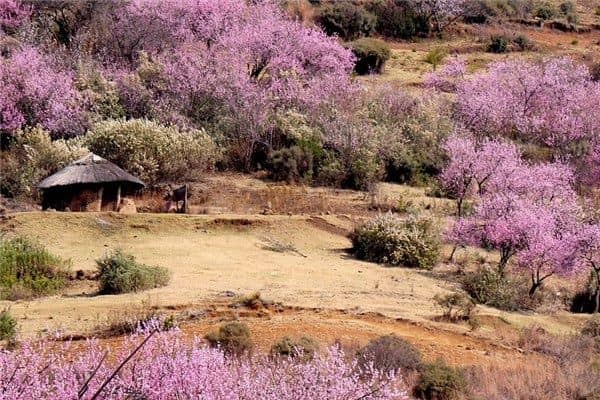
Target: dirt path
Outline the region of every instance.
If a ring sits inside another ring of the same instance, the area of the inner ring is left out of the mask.
[[[433,360],[442,357],[451,363],[459,365],[471,365],[502,361],[506,362],[526,357],[514,347],[480,337],[475,333],[462,333],[449,329],[435,329],[427,325],[399,319],[395,319],[372,313],[356,314],[341,310],[323,310],[287,309],[280,312],[263,314],[257,317],[251,313],[243,313],[234,317],[249,325],[255,345],[262,351],[269,351],[271,345],[284,336],[294,337],[309,336],[324,344],[338,342],[351,349],[364,345],[371,339],[385,334],[394,334],[404,338],[420,349],[426,359]],[[214,316],[209,315],[198,321],[181,324],[181,329],[187,336],[202,336],[230,317],[222,315]]]

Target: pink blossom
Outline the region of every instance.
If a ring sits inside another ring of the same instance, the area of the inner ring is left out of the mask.
[[[198,339],[189,344],[178,332],[162,332],[154,335],[117,374],[99,394],[98,399],[115,399],[132,398],[153,400],[178,398],[216,400],[237,399],[260,400],[299,399],[337,399],[398,400],[409,399],[401,379],[393,374],[385,374],[369,367],[362,371],[355,361],[347,361],[343,352],[336,346],[316,355],[312,361],[303,362],[288,358],[273,359],[263,356],[247,358],[230,358],[220,350],[206,348]],[[96,341],[88,341],[84,346],[67,343],[42,342],[25,342],[17,350],[0,352],[0,381],[2,385],[0,399],[13,400],[18,398],[47,400],[90,399],[117,367],[104,359],[104,351]],[[135,335],[127,339],[123,349],[116,355],[107,358],[123,361],[145,337]]]
[[[0,131],[10,133],[26,125],[33,126],[39,124],[52,132],[53,136],[72,136],[82,133],[86,127],[85,118],[80,107],[80,96],[74,87],[72,73],[59,68],[51,56],[45,55],[32,47],[27,47],[16,51],[7,59],[0,59]]]
[[[554,157],[565,159],[577,168],[578,182],[594,185],[600,185],[598,161],[598,135],[600,124],[600,82],[593,81],[587,68],[565,57],[550,59],[536,63],[518,60],[505,61],[492,63],[485,71],[466,76],[459,67],[456,71],[452,64],[426,77],[426,84],[431,87],[456,93],[456,119],[465,127],[480,136],[502,136],[552,149]]]
[[[26,6],[19,0],[0,0],[0,38],[3,32],[10,33],[18,29],[30,16],[30,8]]]
[[[454,57],[445,63],[439,71],[426,74],[424,78],[424,83],[426,87],[435,89],[446,92],[453,92],[457,90],[457,84],[462,81],[466,73],[466,63],[462,58]]]
[[[581,268],[578,255],[580,222],[582,213],[577,194],[573,188],[574,180],[572,169],[566,164],[561,162],[530,165],[522,160],[517,148],[512,144],[485,139],[479,144],[469,137],[452,137],[444,144],[450,160],[440,176],[443,186],[457,198],[457,220],[448,231],[447,238],[457,244],[483,246],[500,251],[499,271],[503,273],[510,260],[515,259],[517,268],[529,271],[532,277],[532,295],[545,279],[553,275],[567,276],[578,272]],[[462,202],[471,197],[475,203],[474,211],[465,217],[461,211]]]

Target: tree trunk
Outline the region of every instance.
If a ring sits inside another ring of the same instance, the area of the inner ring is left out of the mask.
[[[453,260],[453,258],[458,246],[455,244],[452,249],[451,253],[449,257],[448,262],[452,262]]]
[[[509,253],[502,250],[501,253],[501,257],[497,267],[498,272],[501,277],[505,277],[505,269],[510,257]]]
[[[541,285],[541,282],[536,282],[533,278],[532,280],[532,285],[529,291],[529,297],[532,298],[537,290]]]
[[[594,272],[596,277],[595,298],[595,307],[594,312],[596,313],[600,313],[600,269],[594,269]]]
[[[456,216],[457,214],[457,219],[460,219],[462,216],[462,210],[463,198],[459,197],[456,201],[457,205],[457,211]],[[448,262],[452,262],[456,251],[458,246],[455,243],[449,257]]]

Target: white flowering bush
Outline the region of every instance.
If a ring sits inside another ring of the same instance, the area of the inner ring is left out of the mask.
[[[87,153],[86,149],[73,141],[59,140],[52,141],[48,131],[40,127],[35,127],[16,132],[9,151],[0,152],[1,166],[0,193],[5,196],[10,197],[25,195],[35,195],[36,185],[44,178],[62,168],[71,162]]]
[[[187,180],[195,178],[198,173],[204,172],[213,168],[219,154],[211,137],[203,130],[180,131],[176,126],[166,126],[144,119],[134,119],[132,120],[111,120],[98,123],[86,135],[83,139],[83,143],[93,152],[113,162],[151,185],[161,181],[178,180]]]
[[[358,258],[379,263],[385,263],[395,265],[402,265],[407,267],[429,269],[433,268],[439,258],[440,252],[440,237],[438,229],[433,219],[412,214],[405,220],[390,213],[375,217],[370,221],[356,228],[351,237],[354,253]]]

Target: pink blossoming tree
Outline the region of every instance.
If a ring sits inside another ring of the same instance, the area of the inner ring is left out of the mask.
[[[116,65],[129,65],[129,68],[118,68],[114,74],[122,90],[126,105],[133,104],[135,109],[149,110],[154,117],[181,124],[197,125],[216,118],[220,124],[227,126],[229,139],[236,141],[237,159],[247,168],[256,146],[270,147],[273,127],[273,115],[282,110],[292,109],[307,113],[337,97],[347,97],[353,86],[350,77],[354,60],[352,53],[320,31],[303,26],[300,22],[292,20],[274,3],[269,1],[250,3],[238,0],[214,1],[180,1],[136,0],[127,3],[126,9],[106,32],[118,45],[107,53],[106,57]],[[153,65],[151,74],[147,69],[140,74],[140,63],[149,61]],[[147,104],[140,104],[138,99],[148,99]]]
[[[17,30],[29,17],[31,12],[30,7],[25,6],[20,0],[0,0],[0,38],[3,33],[11,33]]]
[[[597,138],[600,126],[600,82],[593,80],[586,66],[574,63],[570,58],[555,58],[536,63],[516,60],[492,63],[487,70],[470,75],[464,75],[464,67],[459,60],[452,60],[438,72],[426,76],[425,84],[430,87],[456,93],[456,119],[465,127],[479,135],[488,136],[500,135],[551,149],[556,157],[570,160],[577,170],[579,181],[594,185],[600,185],[597,158],[598,151]]]
[[[85,129],[85,116],[82,111],[79,95],[74,86],[72,73],[60,68],[51,56],[40,53],[36,48],[27,47],[16,51],[7,59],[0,59],[0,131],[10,134],[26,125],[31,126],[40,125],[50,131],[55,137],[72,136],[82,133]]]
[[[531,296],[537,290],[544,280],[553,275],[567,276],[578,271],[580,267],[578,255],[579,223],[582,211],[577,201],[577,195],[573,188],[574,178],[570,167],[564,163],[528,164],[523,161],[515,145],[498,141],[483,139],[479,145],[470,137],[452,137],[444,144],[449,157],[449,162],[440,177],[442,185],[456,197],[457,207],[462,207],[464,200],[469,197],[474,198],[475,206],[473,213],[466,216],[458,208],[457,220],[448,233],[448,238],[459,245],[475,245],[499,250],[498,272],[503,275],[510,260],[516,258],[516,268],[529,271],[532,278]]]

